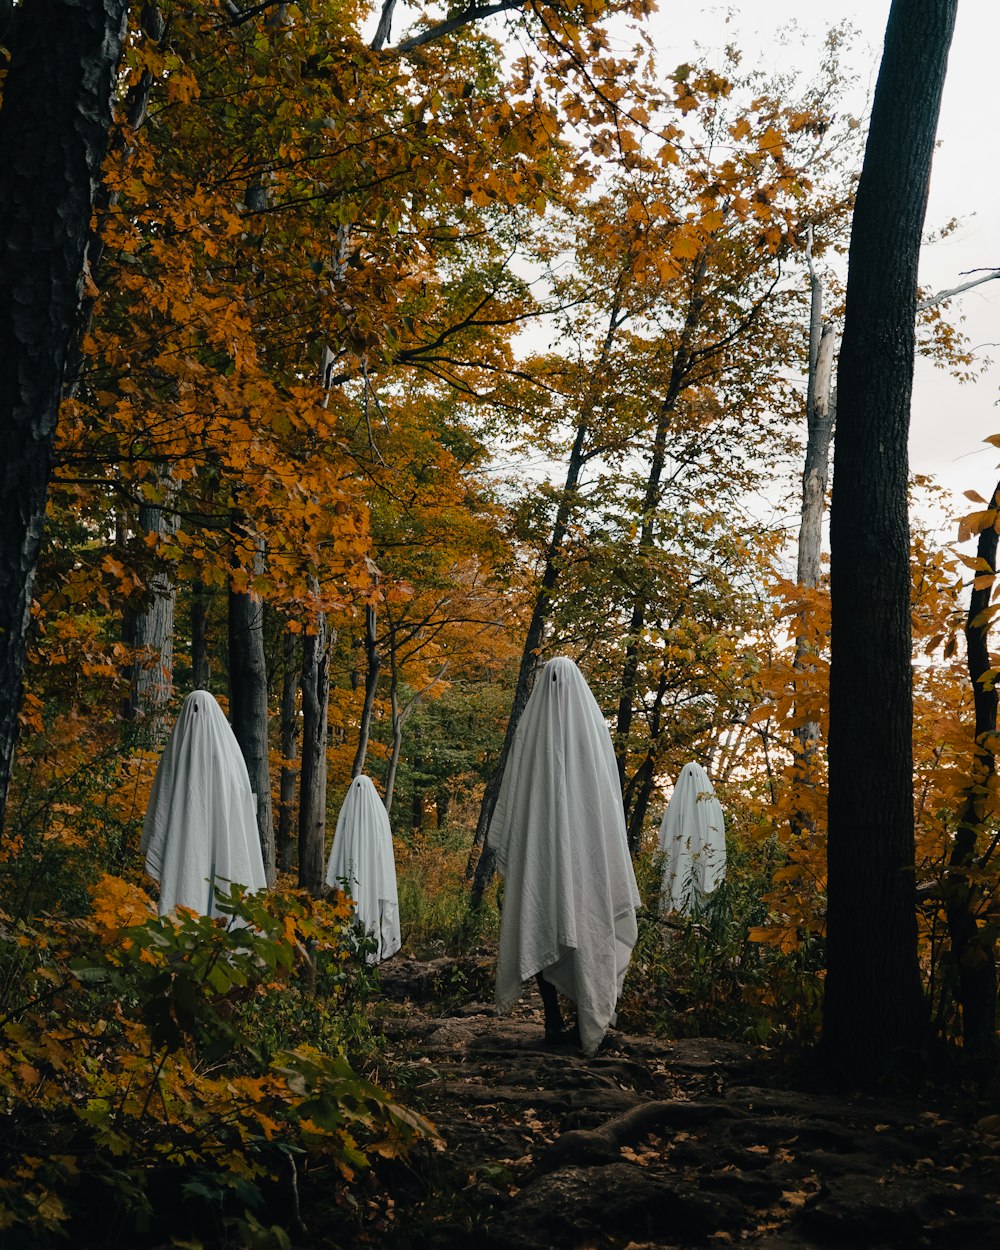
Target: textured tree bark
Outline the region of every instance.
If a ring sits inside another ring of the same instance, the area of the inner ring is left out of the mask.
[[[299,885],[320,898],[325,892],[325,839],[327,796],[327,726],[329,687],[329,657],[331,640],[325,614],[319,613],[315,632],[303,638],[302,689],[302,744],[298,835],[299,845]]]
[[[381,657],[377,647],[376,613],[374,607],[369,605],[366,609],[365,622],[365,652],[366,656],[365,691],[362,712],[359,725],[359,737],[352,768],[352,779],[362,774],[364,770],[368,746],[375,699],[381,668]]]
[[[165,715],[173,690],[174,627],[176,591],[172,575],[166,571],[156,571],[149,580],[149,602],[139,611],[126,611],[123,627],[123,639],[133,650],[133,659],[129,667],[129,692],[124,717],[150,743],[156,743],[163,735]],[[177,520],[173,514],[154,504],[142,504],[139,510],[138,525],[140,534],[172,535],[177,529]]]
[[[297,765],[299,720],[297,695],[301,676],[301,648],[298,635],[286,630],[284,638],[282,696],[280,734],[282,761],[279,788],[279,812],[277,842],[277,862],[279,868],[286,871],[292,868],[294,861],[294,805],[296,781],[298,777]]]
[[[194,689],[209,689],[211,670],[208,654],[207,641],[208,589],[201,580],[196,580],[191,586],[191,644],[192,684]]]
[[[229,587],[229,646],[230,720],[248,768],[251,785],[257,799],[257,823],[268,886],[273,885],[276,877],[276,860],[269,761],[268,698],[263,626],[264,606],[259,596],[252,592],[240,592]]]
[[[111,120],[112,91],[124,34],[125,0],[34,0],[18,7],[12,19],[16,26],[0,111],[0,428],[4,433],[3,469],[0,478],[0,821],[1,827],[14,753],[32,589],[43,524],[51,455],[66,357],[77,321],[90,216]]]
[[[851,1081],[869,1083],[919,1055],[925,1041],[925,1018],[916,952],[912,762],[912,715],[907,437],[913,372],[917,268],[936,127],[958,0],[893,0],[853,221],[843,342],[840,353],[831,530],[832,635],[827,928],[823,1046],[828,1062]]]
[[[977,755],[973,763],[971,780],[959,815],[958,826],[951,853],[945,891],[948,925],[962,1017],[963,1046],[967,1055],[983,1058],[996,1057],[997,972],[993,938],[980,932],[975,909],[981,898],[981,892],[965,873],[976,866],[978,836],[982,833],[985,803],[996,767],[994,745],[997,728],[998,694],[995,684],[981,680],[992,668],[988,647],[989,618],[980,616],[988,609],[995,581],[998,540],[996,528],[990,524],[980,534],[976,553],[981,563],[972,592],[965,631],[968,669],[973,691]],[[997,508],[1000,495],[1000,483],[993,494],[992,507]]]

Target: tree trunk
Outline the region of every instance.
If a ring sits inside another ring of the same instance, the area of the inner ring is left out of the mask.
[[[143,739],[152,744],[160,739],[164,730],[164,718],[173,690],[174,626],[176,591],[172,575],[166,570],[153,572],[148,587],[149,601],[140,611],[126,611],[123,630],[124,640],[134,653],[129,668],[129,693],[125,709],[125,721],[140,728]],[[140,534],[154,534],[165,537],[177,533],[177,520],[175,515],[154,504],[142,504],[139,510],[138,525]]]
[[[207,645],[208,590],[203,582],[197,580],[192,583],[191,592],[191,643],[192,685],[194,689],[210,689],[210,666]]]
[[[352,767],[352,779],[362,774],[364,770],[368,746],[375,699],[381,666],[381,658],[377,649],[376,612],[370,604],[366,609],[365,620],[365,649],[366,657],[365,694],[359,728],[359,739]]]
[[[912,760],[912,714],[907,441],[914,352],[917,267],[936,126],[958,0],[893,0],[853,221],[844,333],[838,375],[838,412],[831,523],[832,634],[828,870],[827,969],[823,1043],[829,1062],[850,1080],[869,1083],[922,1050],[925,1020],[916,952]]]
[[[560,558],[579,487],[580,476],[587,457],[585,449],[590,435],[592,418],[604,376],[604,369],[622,319],[620,292],[616,292],[610,311],[608,327],[597,364],[579,412],[565,480],[551,536],[545,548],[542,576],[525,639],[510,713],[496,767],[485,787],[466,870],[466,879],[473,879],[472,900],[478,904],[495,871],[495,857],[486,840],[513,740],[530,693],[535,669],[541,649],[545,626],[551,610],[552,597],[561,566]]]
[[[325,839],[327,796],[327,723],[329,691],[329,656],[332,641],[324,612],[317,616],[316,631],[303,637],[302,692],[302,741],[299,818],[299,885],[318,897],[325,893]]]
[[[837,334],[830,323],[823,324],[823,286],[812,264],[810,232],[810,252],[811,304],[808,381],[806,410],[807,422],[807,441],[802,482],[802,503],[797,558],[797,583],[813,589],[819,585],[821,574],[822,528],[829,474],[829,453],[833,432],[834,410],[832,390],[832,372]],[[796,729],[798,748],[793,767],[795,787],[810,787],[815,784],[814,761],[820,738],[820,725],[814,721],[806,721]],[[803,622],[796,640],[795,669],[801,673],[811,668],[810,651]],[[796,808],[789,820],[795,836],[814,831],[814,823],[805,812]]]
[[[639,638],[644,626],[652,590],[643,573],[643,565],[650,557],[655,545],[655,516],[661,497],[660,485],[666,458],[667,437],[672,426],[678,400],[686,385],[691,364],[691,346],[704,303],[701,292],[708,265],[707,248],[700,256],[693,275],[691,293],[683,329],[673,357],[668,385],[657,415],[650,464],[643,501],[638,546],[638,587],[634,597],[626,638],[626,652],[619,687],[619,702],[615,735],[619,780],[624,793],[628,749],[639,664]],[[629,848],[634,853],[636,846],[630,831]]]
[[[64,366],[78,316],[85,251],[94,196],[111,121],[111,99],[124,31],[125,0],[33,0],[12,10],[11,60],[4,81],[0,121],[0,428],[4,433],[4,470],[0,480],[0,823],[1,829],[15,746],[33,582],[39,550]]]
[[[997,729],[998,693],[994,682],[982,680],[992,667],[988,647],[989,618],[986,614],[995,582],[998,535],[992,524],[980,532],[977,553],[980,562],[972,592],[965,631],[968,669],[973,691],[977,750],[951,853],[945,894],[952,958],[958,981],[958,1000],[961,1008],[963,1044],[966,1054],[987,1059],[995,1054],[996,1036],[997,978],[993,938],[980,932],[975,910],[981,899],[981,890],[967,878],[968,870],[984,864],[976,865],[977,843],[984,824],[984,810],[995,768],[994,742]],[[1000,502],[1000,483],[993,494],[992,508]]]
[[[299,720],[297,695],[301,676],[301,662],[299,636],[286,629],[284,640],[283,673],[280,736],[282,761],[279,789],[279,812],[277,842],[277,862],[280,869],[287,871],[292,868],[294,861],[294,805],[296,781],[298,777],[297,763]]]
[[[263,624],[264,610],[261,598],[252,591],[242,592],[229,588],[229,644],[230,720],[246,763],[257,804],[257,823],[268,886],[273,886],[276,876],[276,862],[270,782],[267,683]],[[259,567],[261,560],[259,552],[254,567]]]

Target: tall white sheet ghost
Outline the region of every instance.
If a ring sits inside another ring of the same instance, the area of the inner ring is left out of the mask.
[[[725,874],[726,862],[725,824],[722,809],[711,782],[703,768],[694,762],[683,767],[664,815],[659,834],[659,850],[665,855],[660,901],[661,911],[693,912],[719,884]]]
[[[216,915],[213,890],[216,882],[224,889],[236,882],[254,891],[265,887],[266,880],[256,820],[256,805],[243,755],[224,713],[210,692],[198,690],[187,696],[160,761],[148,803],[140,846],[147,870],[160,884],[160,915],[182,904],[203,915]]]
[[[506,882],[496,978],[496,1002],[499,1013],[509,1012],[520,995],[523,983],[538,972],[576,1005],[582,1050],[592,1056],[611,1023],[637,935],[636,910],[640,901],[627,844],[621,793],[609,730],[598,705],[577,665],[566,657],[550,660],[539,674],[523,714],[509,756],[488,837]]]
[[[345,880],[355,904],[358,921],[377,941],[377,949],[366,957],[369,963],[377,963],[391,956],[400,948],[401,941],[396,875],[390,826],[385,808],[371,780],[366,776],[358,776],[352,781],[339,814],[326,874],[327,885],[336,886]]]

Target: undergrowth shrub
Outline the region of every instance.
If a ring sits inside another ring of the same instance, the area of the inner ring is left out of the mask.
[[[26,920],[0,913],[0,1238],[10,1250],[74,1241],[78,1246],[164,1245],[171,1236],[210,1245],[283,1244],[284,1229],[260,1223],[264,1210],[294,1223],[301,1201],[318,1198],[346,1221],[353,1219],[350,1186],[374,1156],[403,1156],[417,1139],[435,1137],[432,1127],[358,1072],[343,1044],[362,1035],[340,1024],[365,993],[363,965],[352,962],[347,935],[352,922],[352,904],[342,893],[320,902],[303,893],[274,891],[247,897],[239,886],[218,899],[224,915],[214,920],[183,909],[159,918],[145,893],[119,878],[106,876],[97,884],[88,916]]]
[[[818,938],[805,932],[783,946],[761,944],[754,936],[770,919],[767,898],[775,871],[784,863],[784,852],[774,837],[758,841],[731,836],[727,838],[727,868],[724,880],[692,915],[658,912],[663,859],[651,848],[644,849],[636,860],[636,875],[644,905],[638,920],[639,931],[618,1014],[629,1026],[669,1036],[717,1036],[754,1043],[811,1040],[817,1033],[822,994],[822,951]]]
[[[478,907],[472,904],[470,884],[465,875],[471,836],[465,829],[418,831],[409,836],[396,837],[395,850],[402,939],[406,950],[420,957],[467,954],[484,945],[495,944],[499,933],[499,912],[495,890],[488,890]]]

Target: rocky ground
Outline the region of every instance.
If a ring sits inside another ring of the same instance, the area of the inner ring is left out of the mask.
[[[764,1051],[710,1038],[668,1041],[613,1030],[596,1058],[544,1046],[538,994],[527,992],[515,1016],[500,1021],[488,1001],[491,968],[486,961],[398,960],[383,970],[391,1061],[406,1086],[406,1098],[435,1121],[445,1148],[418,1161],[400,1177],[395,1200],[380,1218],[384,1244],[488,1250],[643,1250],[737,1244],[772,1250],[841,1247],[948,1247],[954,1250],[1000,1250],[1000,1141],[989,1120],[977,1125],[905,1099],[846,1099],[788,1088],[788,1075]]]

